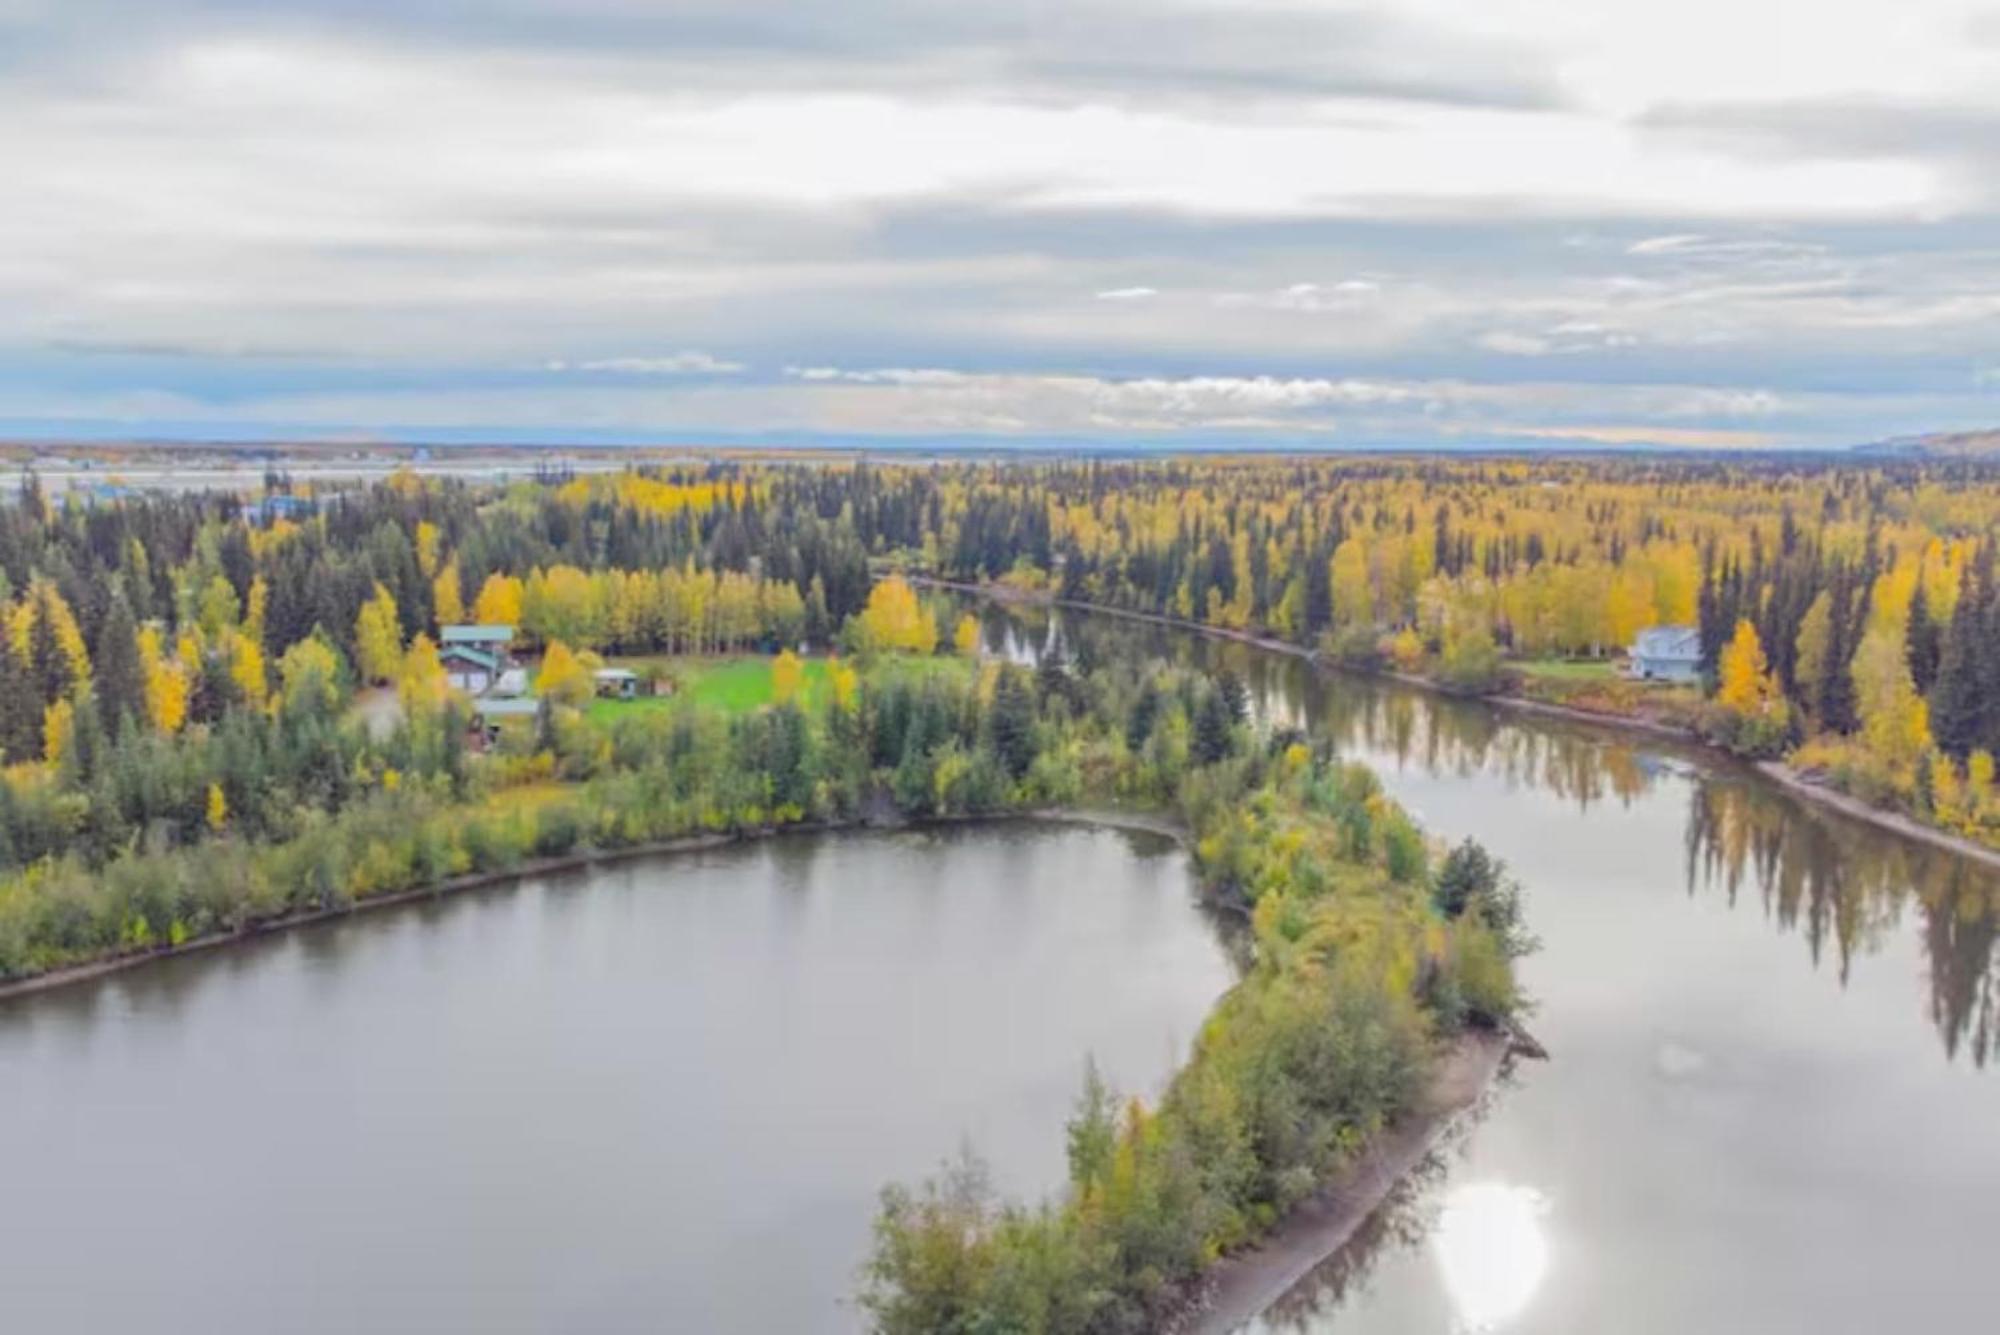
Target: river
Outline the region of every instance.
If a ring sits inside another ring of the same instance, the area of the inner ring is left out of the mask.
[[[970,1142],[1012,1196],[1040,1196],[1064,1179],[1062,1130],[1090,1052],[1115,1086],[1153,1093],[1180,1063],[1205,1014],[1234,977],[1222,924],[1196,905],[1184,855],[1159,836],[1009,823],[932,833],[797,836],[706,854],[639,861],[349,919],[0,1004],[0,1329],[43,1335],[111,1331],[262,1335],[272,1332],[846,1331],[861,1325],[849,1296],[882,1184],[921,1177]]]
[[[1526,886],[1527,920],[1545,944],[1522,968],[1539,1008],[1530,1025],[1554,1059],[1520,1065],[1483,1114],[1361,1237],[1255,1328],[1365,1335],[1471,1331],[1663,1335],[1989,1328],[2000,1302],[1990,1256],[2000,1224],[2000,883],[1963,859],[1796,801],[1745,769],[1668,742],[1512,713],[1391,683],[1316,670],[1292,657],[1134,622],[987,609],[988,648],[1025,660],[1050,641],[1077,655],[1164,654],[1238,672],[1267,722],[1302,727],[1375,767],[1393,794],[1441,837],[1477,837],[1507,861]]]
[[[1109,833],[1007,825],[932,835],[810,837],[527,883],[178,960],[0,1007],[0,1282],[10,1329],[42,1331],[839,1330],[879,1184],[916,1177],[969,1139],[1008,1191],[1033,1196],[1061,1179],[1060,1127],[1090,1051],[1125,1089],[1156,1089],[1232,973],[1217,926],[1191,906],[1184,860],[1161,843]],[[1414,1332],[1839,1332],[1986,1327],[2000,1292],[1986,1257],[2000,1231],[2000,893],[1992,876],[1944,853],[1800,803],[1745,770],[1671,743],[1493,710],[1162,627],[987,609],[988,647],[1025,659],[1052,640],[1093,656],[1171,654],[1240,673],[1267,722],[1304,728],[1375,766],[1394,793],[1440,836],[1481,838],[1520,875],[1542,950],[1523,964],[1551,1062],[1522,1064],[1460,1139],[1259,1329],[1398,1335]]]

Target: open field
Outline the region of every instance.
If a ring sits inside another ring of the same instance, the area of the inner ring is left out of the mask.
[[[1542,680],[1572,682],[1605,682],[1620,679],[1619,663],[1610,659],[1534,659],[1518,662],[1514,666],[1525,675]]]
[[[664,675],[675,682],[675,693],[632,700],[595,699],[586,707],[586,716],[594,721],[608,722],[627,713],[665,710],[682,701],[701,708],[741,714],[773,703],[772,655],[745,655],[714,658],[681,657],[617,658],[607,660],[607,666],[630,668],[643,676]],[[815,704],[827,689],[828,659],[805,659],[801,704]]]
[[[661,674],[675,681],[675,693],[629,700],[593,699],[584,712],[593,722],[608,723],[627,714],[663,711],[682,703],[701,709],[741,715],[774,703],[773,655],[733,655],[720,657],[644,657],[607,659],[607,665],[633,669],[643,676]],[[799,704],[809,709],[821,706],[829,698],[832,658],[804,658]],[[893,670],[900,675],[921,676],[967,671],[966,661],[947,657],[898,661]]]

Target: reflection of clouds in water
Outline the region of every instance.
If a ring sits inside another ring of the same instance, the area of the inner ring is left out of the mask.
[[[1495,1331],[1523,1311],[1541,1283],[1550,1257],[1541,1221],[1548,1211],[1545,1199],[1535,1189],[1498,1182],[1477,1182],[1455,1188],[1444,1202],[1431,1246],[1442,1273],[1460,1331],[1473,1332]]]

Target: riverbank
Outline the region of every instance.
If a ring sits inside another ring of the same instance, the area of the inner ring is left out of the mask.
[[[1581,709],[1506,692],[1481,693],[1459,690],[1418,674],[1386,669],[1367,669],[1327,662],[1316,650],[1284,640],[1162,615],[1122,609],[997,585],[984,585],[919,576],[904,576],[913,583],[980,596],[1002,603],[1055,607],[1149,623],[1291,656],[1325,669],[1386,680],[1454,698],[1483,702],[1500,709],[1655,738],[1694,748],[1734,765],[1744,760],[1710,741],[1694,729],[1653,719]],[[1757,761],[1750,767],[1799,800],[1991,867],[2000,868],[2000,849],[1878,806],[1831,787],[1781,761]]]
[[[731,832],[676,838],[628,848],[582,852],[527,860],[513,867],[469,873],[425,885],[357,899],[343,905],[288,914],[249,923],[235,931],[201,936],[176,945],[160,945],[0,982],[0,1004],[15,997],[85,982],[161,961],[209,951],[275,934],[347,918],[361,913],[402,906],[533,877],[611,865],[638,858],[709,850],[744,841],[747,836]],[[761,837],[776,833],[836,828],[827,824],[775,827]]]
[[[1191,1299],[1186,1313],[1163,1329],[1167,1335],[1228,1335],[1275,1305],[1352,1237],[1398,1185],[1485,1096],[1518,1043],[1512,1034],[1480,1029],[1461,1034],[1441,1058],[1417,1107],[1382,1133],[1348,1165],[1292,1211],[1262,1242],[1215,1263]],[[1518,1046],[1539,1054],[1529,1041]]]
[[[291,913],[249,923],[235,931],[201,936],[176,945],[159,945],[0,982],[0,1004],[17,997],[96,980],[153,963],[249,942],[266,936],[336,921],[371,911],[394,908],[538,877],[616,865],[632,860],[697,853],[789,835],[859,831],[938,828],[1005,822],[1048,822],[1141,833],[1168,838],[1184,851],[1192,851],[1187,829],[1163,816],[1111,808],[1029,808],[1009,811],[884,820],[863,816],[837,821],[811,821],[673,838],[620,848],[587,850],[526,860],[514,866],[463,874],[426,885],[360,898],[339,906]],[[1223,896],[1209,896],[1216,907],[1239,912],[1244,907]]]

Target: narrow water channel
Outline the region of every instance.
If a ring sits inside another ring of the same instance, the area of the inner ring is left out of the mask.
[[[1184,856],[1160,838],[1059,826],[995,825],[938,833],[793,837],[720,853],[637,862],[394,910],[160,964],[0,1006],[0,1330],[48,1335],[155,1332],[266,1335],[272,1332],[843,1331],[860,1327],[849,1296],[882,1184],[921,1176],[969,1142],[1011,1195],[1041,1196],[1063,1180],[1062,1130],[1089,1052],[1118,1087],[1152,1093],[1181,1061],[1204,1016],[1234,976],[1220,924],[1196,905]]]
[[[1480,838],[1526,883],[1529,920],[1545,945],[1523,968],[1540,1008],[1531,1025],[1555,1057],[1520,1067],[1480,1121],[1351,1246],[1258,1327],[1362,1335],[1465,1331],[1664,1334],[1986,1329],[2000,1307],[1991,1254],[2000,1228],[2000,886],[1992,874],[1947,854],[1795,801],[1747,771],[1671,744],[1514,714],[1391,684],[1313,670],[1293,657],[1110,618],[987,611],[988,647],[1026,659],[1052,640],[1072,653],[1176,655],[1240,673],[1267,720],[1306,728],[1377,768],[1392,792],[1440,836]]]

